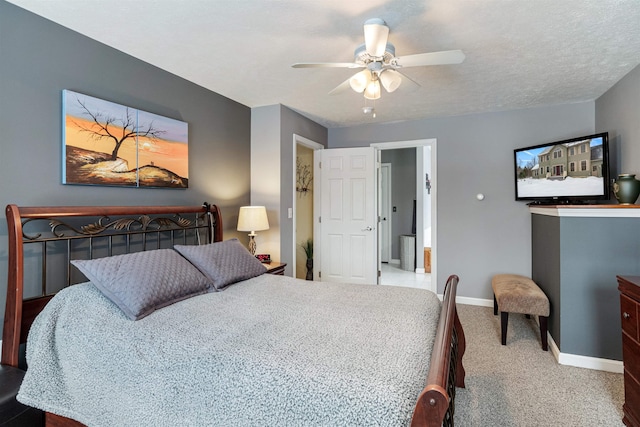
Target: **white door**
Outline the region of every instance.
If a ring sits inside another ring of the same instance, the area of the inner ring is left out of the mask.
[[[370,147],[352,148],[320,150],[321,162],[320,173],[321,177],[320,238],[321,245],[320,270],[320,281],[373,284],[377,283],[376,178],[375,148]]]

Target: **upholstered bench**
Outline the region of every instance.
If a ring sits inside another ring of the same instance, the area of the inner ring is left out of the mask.
[[[549,301],[544,293],[532,279],[523,276],[511,274],[499,274],[492,277],[492,285],[494,296],[494,315],[498,315],[498,309],[501,313],[501,335],[502,345],[506,345],[506,341],[508,318],[509,313],[520,313],[525,314],[529,319],[531,315],[537,315],[539,318],[542,347],[544,351],[548,351],[547,330],[547,322],[550,310],[549,305]]]

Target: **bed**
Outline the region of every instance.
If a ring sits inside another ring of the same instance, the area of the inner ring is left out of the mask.
[[[448,278],[442,304],[432,292],[410,288],[312,282],[269,274],[235,239],[223,240],[220,209],[206,203],[201,206],[105,207],[19,207],[11,204],[6,208],[9,248],[9,274],[2,346],[2,364],[19,366],[21,344],[26,342],[28,369],[17,400],[43,410],[49,426],[107,425],[402,425],[425,426],[453,425],[455,387],[464,387],[464,333],[454,305],[458,277]]]

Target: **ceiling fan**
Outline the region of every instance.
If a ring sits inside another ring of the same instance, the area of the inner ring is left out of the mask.
[[[458,64],[464,62],[465,56],[461,50],[454,50],[416,54],[396,57],[394,45],[388,42],[389,28],[384,20],[377,18],[366,20],[364,27],[364,35],[365,43],[357,47],[354,54],[354,62],[346,63],[297,63],[292,65],[293,68],[365,68],[332,90],[329,94],[339,93],[350,87],[358,93],[364,93],[364,98],[374,100],[380,98],[381,86],[388,92],[394,92],[405,78],[419,86],[416,82],[403,74],[399,70],[408,67],[453,64]]]

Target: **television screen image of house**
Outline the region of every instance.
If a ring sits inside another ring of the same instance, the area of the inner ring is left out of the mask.
[[[109,185],[139,187],[161,187],[188,188],[188,123],[67,90],[63,93],[63,183],[70,184]]]
[[[525,149],[516,152],[517,196],[522,197],[591,196],[602,195],[604,186],[602,171],[604,153],[602,137],[588,139],[561,144],[552,144],[532,149]]]

